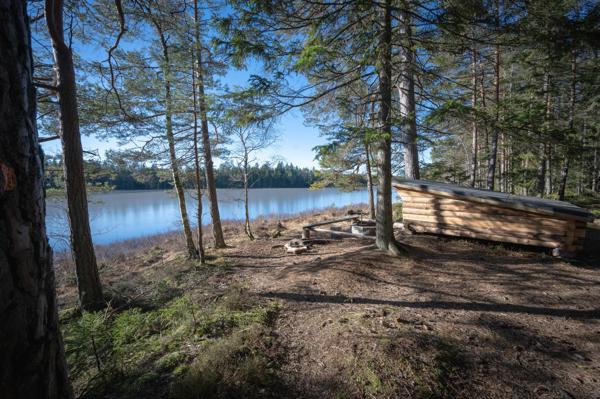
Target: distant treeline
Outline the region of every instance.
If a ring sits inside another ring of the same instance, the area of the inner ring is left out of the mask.
[[[173,187],[170,169],[154,165],[149,165],[139,162],[134,162],[118,157],[112,156],[102,161],[90,160],[85,161],[86,181],[88,186],[111,189],[124,190],[169,189]],[[296,188],[309,187],[315,180],[315,169],[301,168],[288,163],[279,162],[274,164],[268,163],[251,165],[249,175],[251,188]],[[215,171],[216,184],[218,188],[243,188],[241,168],[229,163],[222,163]],[[64,187],[62,167],[62,161],[60,157],[47,157],[46,162],[46,188],[55,189],[60,189]],[[184,170],[183,176],[185,188],[193,188],[194,177],[191,170]]]

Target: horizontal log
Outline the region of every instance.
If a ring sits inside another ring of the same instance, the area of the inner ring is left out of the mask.
[[[409,220],[460,226],[461,227],[475,227],[501,231],[509,233],[513,231],[553,234],[565,235],[568,232],[566,226],[555,226],[540,224],[530,221],[517,222],[513,221],[490,220],[483,218],[470,218],[448,217],[441,218],[436,216],[423,215],[403,214],[403,220],[405,223]]]
[[[473,203],[462,203],[458,202],[444,203],[429,201],[425,202],[425,201],[407,201],[403,203],[403,209],[407,208],[420,209],[451,210],[455,211],[470,210],[485,213],[500,213],[508,215],[524,215],[549,218],[547,215],[541,215],[529,212],[519,211],[498,207],[477,205]]]
[[[414,231],[422,233],[429,233],[472,238],[511,243],[551,248],[556,248],[564,246],[564,243],[560,241],[551,241],[531,239],[511,236],[492,234],[477,233],[472,231],[455,229],[448,229],[424,226],[417,224],[411,224],[411,227]]]
[[[434,199],[432,200],[426,199],[403,201],[403,209],[408,207],[411,208],[430,209],[443,210],[452,210],[459,211],[464,210],[475,211],[483,213],[498,214],[517,216],[526,215],[524,216],[546,218],[558,220],[571,220],[567,219],[528,211],[518,210],[489,205],[457,200],[447,200]]]
[[[401,198],[408,197],[432,197],[440,200],[444,200],[468,202],[484,204],[523,211],[552,216],[556,218],[570,220],[589,221],[589,216],[577,215],[566,213],[557,208],[557,210],[546,207],[535,207],[534,205],[517,202],[508,202],[497,199],[490,198],[486,198],[466,193],[462,194],[458,193],[450,193],[441,191],[437,191],[426,193],[417,189],[413,190],[403,187],[395,187]]]
[[[452,211],[428,209],[412,208],[411,207],[403,209],[403,215],[418,215],[435,217],[443,220],[446,218],[464,218],[470,220],[484,220],[495,221],[503,223],[515,223],[532,225],[547,226],[566,229],[568,225],[567,221],[557,219],[541,217],[533,217],[526,215],[505,215],[497,213],[489,213],[465,210],[457,211]]]
[[[303,228],[309,228],[340,222],[351,220],[358,219],[362,216],[358,215],[350,215],[352,216],[347,216],[334,219],[331,219],[323,221],[304,225]]]
[[[326,233],[338,236],[347,237],[359,238],[366,239],[375,240],[376,238],[375,236],[371,236],[363,234],[354,233],[339,231],[332,230],[319,228],[309,228],[309,230],[322,233]]]
[[[415,225],[423,226],[433,228],[447,229],[463,231],[464,230],[487,235],[502,235],[533,239],[539,240],[560,241],[562,242],[567,240],[567,237],[563,234],[556,233],[558,234],[535,232],[500,231],[501,230],[469,226],[461,226],[428,222],[407,220],[406,223],[409,227]]]

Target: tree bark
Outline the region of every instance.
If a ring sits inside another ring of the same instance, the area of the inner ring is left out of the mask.
[[[486,185],[488,190],[494,190],[495,184],[496,165],[498,149],[499,127],[500,117],[499,119],[500,96],[500,49],[499,45],[496,45],[494,55],[495,59],[494,68],[495,105],[494,107],[495,113],[495,125],[492,131],[491,141],[491,145],[488,162],[487,178]],[[496,24],[498,28],[500,24],[499,20],[500,16],[500,1],[496,0],[496,7],[497,9]]]
[[[155,23],[156,28],[160,38],[163,55],[163,69],[165,92],[165,124],[173,181],[178,199],[179,208],[186,242],[186,246],[189,258],[194,259],[198,259],[198,252],[195,246],[187,212],[185,192],[180,176],[178,161],[175,146],[175,141],[172,124],[172,116],[173,112],[172,105],[170,56],[169,58],[168,44],[159,24]]]
[[[484,113],[487,112],[486,90],[485,85],[485,68],[481,68],[479,82],[480,90],[481,108]],[[479,140],[480,142],[480,147],[479,154],[486,159],[489,155],[488,147],[489,145],[489,133],[488,128],[486,124],[482,125],[483,135],[483,140]],[[487,175],[487,166],[485,162],[479,162],[479,175],[482,180],[481,187],[484,183],[483,180]]]
[[[63,5],[62,0],[46,0],[45,5],[46,20],[49,33],[52,41],[58,92],[60,128],[60,134],[63,156],[63,162],[70,233],[71,251],[76,268],[77,281],[80,303],[83,309],[90,310],[95,310],[104,306],[104,301],[97,266],[90,228],[81,139],[79,125],[76,79],[71,49],[64,43],[63,22]]]
[[[248,188],[249,190],[248,171],[248,156],[246,153],[243,163],[243,169],[244,199],[245,221],[245,231],[250,240],[255,240],[252,232],[250,222],[249,207]]]
[[[473,49],[472,52],[472,85],[473,89],[472,96],[472,107],[473,111],[472,118],[473,116],[472,127],[472,142],[471,163],[471,167],[470,186],[475,187],[477,178],[478,144],[478,125],[476,117],[477,97],[477,50]]]
[[[391,10],[391,0],[386,0],[383,18],[383,29],[381,34],[378,64],[380,99],[380,106],[379,119],[381,131],[381,136],[376,144],[376,156],[378,175],[378,185],[376,215],[376,247],[394,254],[400,254],[399,249],[393,234],[393,222],[391,192],[391,122],[390,118],[391,114],[392,85],[391,78],[392,70],[391,55],[392,35]]]
[[[0,159],[0,392],[3,399],[35,399],[74,398],[69,384],[61,335],[59,330],[52,256],[45,229],[45,207],[43,187],[43,161],[36,128],[36,97],[32,79],[33,64],[26,2],[17,0],[0,0],[0,99]]]
[[[417,140],[416,114],[414,81],[414,58],[411,23],[406,1],[399,13],[402,32],[404,36],[403,44],[400,47],[400,52],[402,65],[399,86],[399,92],[400,114],[402,121],[404,136],[404,151],[405,177],[411,179],[420,179]]]
[[[198,109],[195,76],[195,69],[192,65],[192,81],[193,103],[193,135],[194,157],[195,180],[197,199],[197,232],[198,252],[200,263],[204,264],[206,259],[203,238],[203,209],[202,198],[201,177],[201,173],[199,151],[199,143],[198,136],[199,132],[198,125]]]
[[[592,183],[591,188],[592,192],[597,192],[598,188],[598,147],[597,149],[598,143],[595,143],[594,146],[593,160],[592,171]]]
[[[571,66],[571,75],[570,98],[570,102],[568,122],[569,134],[572,134],[574,127],[574,122],[576,98],[577,67],[575,49],[572,51]],[[560,180],[558,194],[558,199],[562,201],[565,199],[565,194],[570,162],[570,153],[569,144],[568,141],[565,145],[565,157],[563,162],[563,166],[561,170]]]
[[[542,197],[546,191],[547,167],[547,156],[548,150],[545,141],[548,138],[539,135],[539,139],[540,163],[538,169],[538,196]],[[550,75],[548,71],[545,72],[544,77],[543,89],[545,96],[546,109],[544,119],[545,125],[544,129],[547,134],[548,131],[548,126],[550,118],[551,106],[550,83]]]
[[[210,205],[212,224],[212,228],[215,248],[222,248],[226,247],[222,229],[218,203],[216,184],[214,173],[214,169],[211,151],[211,145],[208,127],[206,102],[205,97],[204,78],[202,58],[202,50],[200,36],[200,24],[199,19],[198,0],[194,0],[195,39],[197,63],[196,67],[201,123],[202,139],[205,164],[206,183]]]
[[[375,220],[375,204],[373,186],[373,179],[371,167],[370,152],[370,148],[369,144],[365,141],[365,146],[366,162],[365,162],[367,178],[367,186],[369,198],[369,214],[371,219]]]
[[[546,161],[545,169],[546,173],[545,174],[545,193],[544,193],[546,197],[550,197],[552,195],[553,187],[552,167],[553,147],[551,143],[547,143],[545,147],[546,154],[545,157],[545,163]]]

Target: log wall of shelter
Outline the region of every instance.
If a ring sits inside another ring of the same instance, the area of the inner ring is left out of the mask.
[[[586,221],[562,215],[552,215],[516,209],[461,199],[449,195],[433,194],[419,191],[396,188],[403,202],[402,212],[404,225],[416,232],[465,237],[518,244],[560,249],[569,252],[577,252],[582,248],[586,232]]]

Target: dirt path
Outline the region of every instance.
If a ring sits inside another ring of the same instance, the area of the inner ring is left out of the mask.
[[[300,234],[299,224],[290,223],[278,239],[249,242],[240,237],[224,254],[232,270],[231,278],[264,297],[278,299],[283,304],[276,330],[288,354],[281,373],[307,397],[463,397],[500,398],[600,398],[600,268],[576,266],[540,253],[469,241],[423,236],[399,237],[410,248],[408,257],[393,258],[363,247],[370,242],[348,239],[315,246],[308,255],[290,256],[284,254],[280,244]]]

